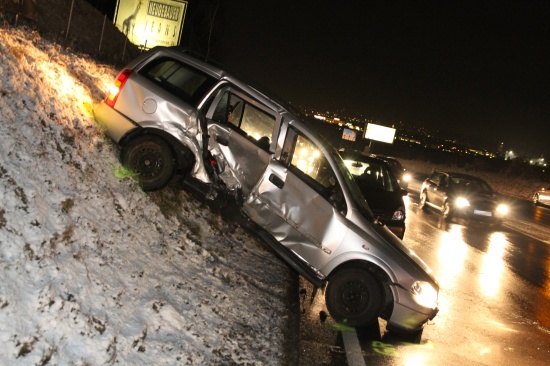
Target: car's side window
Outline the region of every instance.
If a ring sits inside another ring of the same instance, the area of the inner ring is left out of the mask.
[[[443,175],[442,173],[435,173],[430,177],[430,181],[434,184],[439,186],[441,182]]]
[[[298,169],[313,179],[323,187],[325,188],[335,184],[336,180],[333,172],[324,156],[310,140],[298,134],[295,147],[291,162],[291,165]]]
[[[150,80],[184,100],[192,104],[197,103],[214,84],[214,80],[206,74],[202,72],[171,58],[161,58],[149,64],[140,71],[141,74]]]
[[[289,128],[283,149],[282,158],[284,164],[290,167],[289,169],[301,176],[304,181],[314,189],[320,193],[342,212],[345,212],[345,203],[342,192],[335,174],[332,168],[324,155],[311,140],[304,136],[294,129]]]
[[[276,118],[272,115],[260,109],[233,93],[226,91],[216,107],[213,115],[213,119],[220,122],[233,124],[240,131],[253,140],[262,148],[268,150],[270,145]]]

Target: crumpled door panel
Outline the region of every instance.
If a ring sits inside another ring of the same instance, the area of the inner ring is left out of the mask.
[[[346,220],[335,208],[332,204],[297,176],[279,163],[272,161],[259,183],[243,206],[246,213],[258,224],[273,235],[278,241],[308,260],[315,267],[320,268],[327,258],[341,243],[348,229]]]
[[[234,189],[241,188],[245,198],[251,192],[252,188],[256,185],[268,166],[270,157],[269,153],[259,147],[251,140],[235,131],[228,125],[221,125],[213,122],[208,128],[210,137],[209,145],[209,149],[223,167],[220,177],[229,189]]]

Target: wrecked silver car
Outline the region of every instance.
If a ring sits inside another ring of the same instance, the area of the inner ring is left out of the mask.
[[[140,55],[120,73],[105,100],[95,108],[96,117],[112,139],[121,146],[121,162],[136,173],[144,190],[161,189],[177,171],[185,176],[185,185],[210,200],[236,204],[244,215],[254,223],[255,231],[297,272],[316,286],[326,287],[325,298],[328,310],[335,321],[352,326],[361,326],[373,323],[380,317],[387,320],[388,330],[420,332],[427,321],[437,315],[439,286],[428,267],[392,233],[373,217],[368,205],[338,152],[322,141],[307,122],[288,107],[213,65],[206,63],[179,48],[155,48]]]

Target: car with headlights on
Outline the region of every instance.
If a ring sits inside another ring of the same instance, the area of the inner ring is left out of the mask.
[[[352,326],[363,326],[376,322],[380,316],[387,321],[387,329],[402,332],[420,333],[425,324],[437,314],[439,285],[428,266],[375,218],[339,153],[315,133],[316,125],[286,103],[234,76],[223,68],[178,47],[156,47],[141,54],[122,70],[107,93],[104,101],[94,108],[96,119],[113,141],[120,146],[122,164],[135,174],[142,189],[148,191],[161,189],[176,175],[181,177],[182,187],[223,209],[231,208],[244,218],[243,222],[271,247],[287,264],[315,286],[324,289],[326,306],[335,321]]]
[[[545,189],[544,187],[539,190],[533,194],[532,199],[533,203],[536,205],[543,205],[550,206],[550,187],[546,187]]]
[[[410,181],[412,177],[410,173],[406,170],[398,159],[394,157],[376,154],[372,154],[376,157],[383,160],[388,164],[396,178],[398,182],[403,189],[407,189]]]
[[[500,199],[498,194],[491,188],[487,182],[480,178],[470,175],[460,173],[440,171],[436,171],[426,178],[422,184],[420,194],[420,202],[419,206],[424,209],[428,207],[433,207],[440,211],[445,219],[449,219],[454,217],[488,220],[499,223],[507,216],[509,208],[507,204]]]
[[[368,155],[361,152],[345,152],[344,150],[341,154],[345,164],[353,176],[373,213],[376,218],[384,224],[396,235],[401,239],[403,239],[406,227],[405,223],[406,217],[406,209],[403,197],[407,196],[408,192],[400,186],[396,178],[387,162],[373,155]]]

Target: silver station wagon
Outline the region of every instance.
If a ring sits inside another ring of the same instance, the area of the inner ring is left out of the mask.
[[[296,271],[315,286],[325,288],[326,306],[335,321],[351,326],[365,326],[376,322],[379,317],[387,320],[387,330],[420,334],[425,324],[437,314],[439,286],[427,265],[382,224],[374,218],[367,203],[339,154],[314,132],[314,126],[289,107],[210,63],[204,62],[183,49],[158,47],[143,53],[120,73],[104,100],[95,110],[97,121],[105,127],[108,134],[121,148],[121,163],[136,173],[144,190],[156,190],[165,186],[176,172],[184,177],[185,187],[201,193],[206,199],[234,205],[252,222],[256,233],[268,244]]]

